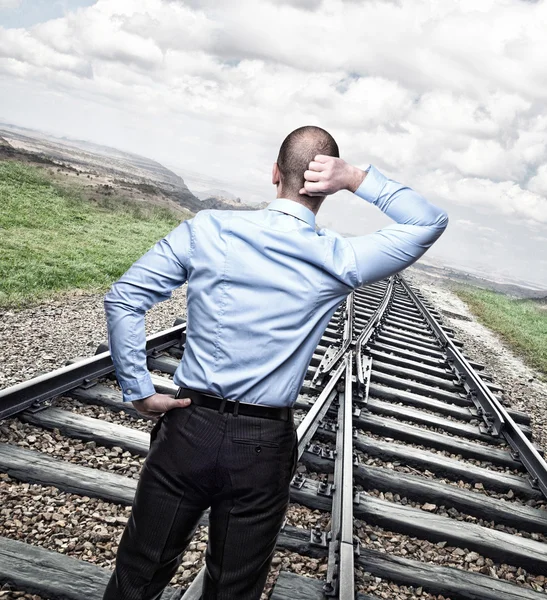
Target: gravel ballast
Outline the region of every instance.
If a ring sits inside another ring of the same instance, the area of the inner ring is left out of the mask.
[[[3,341],[0,352],[0,388],[8,387],[57,368],[63,367],[67,361],[79,357],[88,357],[94,355],[98,345],[107,341],[107,330],[103,302],[105,294],[75,292],[30,308],[0,311],[0,337]],[[171,327],[177,317],[186,317],[186,284],[174,292],[172,298],[153,307],[146,315],[146,329],[148,335]]]
[[[464,342],[464,351],[473,359],[486,365],[486,372],[494,376],[494,382],[504,388],[503,396],[505,405],[513,409],[522,411],[530,415],[532,421],[533,439],[543,450],[547,450],[547,383],[542,382],[539,374],[525,364],[523,360],[514,353],[500,337],[478,322],[465,303],[458,298],[450,289],[451,282],[413,269],[404,272],[409,283],[419,289],[425,299],[441,312],[445,324],[454,329],[457,338]],[[458,316],[450,317],[450,312]]]
[[[505,564],[496,563],[492,560],[468,549],[451,546],[445,542],[436,543],[394,532],[356,520],[355,532],[364,546],[394,555],[402,556],[428,563],[472,571],[508,581],[542,592],[547,592],[547,578],[539,574],[530,574],[525,569]]]

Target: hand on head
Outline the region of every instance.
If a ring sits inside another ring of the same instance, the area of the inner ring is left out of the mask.
[[[305,182],[304,187],[300,189],[299,193],[303,195],[313,196],[324,196],[332,194],[344,189],[354,192],[362,182],[367,173],[347,163],[342,159],[324,155],[317,155],[309,164],[308,170],[304,173]]]
[[[189,406],[192,401],[188,398],[183,398],[175,399],[173,396],[157,393],[144,399],[133,401],[132,403],[138,413],[144,416],[152,418],[158,418],[168,411],[174,408],[183,408]]]

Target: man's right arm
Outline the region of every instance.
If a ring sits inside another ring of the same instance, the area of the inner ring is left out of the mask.
[[[343,189],[349,190],[377,207],[396,222],[374,233],[345,239],[354,251],[356,266],[356,280],[352,283],[357,286],[377,281],[405,269],[422,256],[444,231],[448,223],[447,213],[426,200],[422,196],[410,188],[387,178],[372,166],[365,172],[353,167],[341,159],[319,155],[310,165],[310,170],[305,172],[305,188],[300,191],[312,196],[330,194]]]

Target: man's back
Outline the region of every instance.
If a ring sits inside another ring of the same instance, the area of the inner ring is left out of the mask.
[[[333,238],[315,232],[312,212],[287,200],[277,200],[267,209],[259,211],[202,211],[193,220],[191,227],[192,244],[187,260],[188,282],[188,323],[186,347],[182,363],[174,380],[178,385],[211,393],[231,399],[277,406],[290,406],[296,398],[313,352],[334,310],[353,288],[342,281],[343,273],[336,277],[332,263]]]

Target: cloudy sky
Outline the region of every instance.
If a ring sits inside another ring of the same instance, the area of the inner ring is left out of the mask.
[[[547,285],[547,0],[399,0],[60,0],[0,0],[0,120],[106,144],[145,155],[184,173],[197,173],[247,201],[271,200],[275,194],[269,176],[280,142],[290,130],[305,124],[317,124],[329,130],[338,140],[343,157],[356,165],[374,164],[388,175],[411,186],[447,210],[451,218],[449,230],[427,256],[443,263]],[[320,223],[344,233],[367,233],[388,222],[372,208],[345,192],[330,198],[320,213]]]

